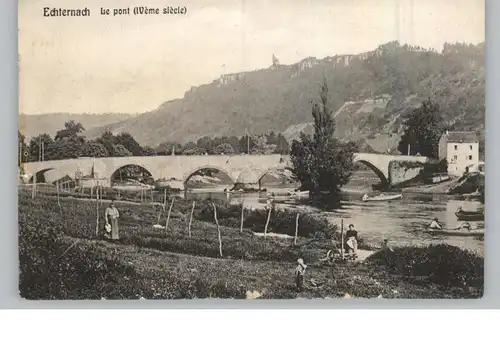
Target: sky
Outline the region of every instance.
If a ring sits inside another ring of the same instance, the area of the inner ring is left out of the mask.
[[[166,101],[182,97],[191,87],[211,82],[224,74],[270,67],[274,53],[282,64],[292,64],[310,56],[321,58],[338,54],[355,54],[372,50],[381,44],[394,40],[440,51],[445,42],[479,43],[484,41],[484,0],[272,0],[187,0],[168,2],[164,0],[19,0],[19,59],[20,113],[32,114],[56,112],[81,113],[141,113],[153,110]],[[187,15],[101,16],[99,8],[126,8],[140,5],[162,9],[166,4],[172,6],[186,6]],[[43,7],[80,8],[88,7],[91,11],[91,17],[43,17]]]

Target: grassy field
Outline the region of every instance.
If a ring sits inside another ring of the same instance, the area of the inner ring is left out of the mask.
[[[262,298],[310,298],[343,297],[348,294],[353,297],[414,298],[476,298],[483,294],[482,260],[460,249],[447,246],[419,249],[408,248],[396,250],[399,264],[385,258],[390,256],[382,250],[362,263],[344,262],[329,264],[319,261],[331,247],[331,238],[336,239],[335,229],[326,229],[324,220],[304,217],[304,229],[296,246],[291,239],[264,238],[253,235],[252,230],[262,227],[260,215],[248,214],[247,228],[240,234],[238,221],[233,213],[242,211],[219,203],[223,257],[220,257],[217,229],[208,215],[209,202],[199,202],[189,238],[187,227],[190,211],[190,201],[178,201],[174,205],[168,229],[154,229],[152,225],[158,223],[165,225],[165,214],[158,219],[160,208],[149,205],[117,204],[121,213],[119,242],[111,243],[95,237],[97,202],[61,197],[59,208],[56,198],[38,196],[32,200],[30,194],[19,192],[20,292],[25,299],[135,299],[142,297],[150,299],[207,298],[245,298],[247,291],[258,291]],[[306,280],[313,279],[324,283],[322,287],[297,292],[294,287],[293,272],[298,257],[303,258],[308,266]],[[288,224],[291,214],[276,215],[275,229],[287,234],[288,228],[281,224]],[[105,204],[100,206],[100,215],[104,210]],[[465,256],[468,264],[461,264]],[[458,252],[463,255],[454,260]]]

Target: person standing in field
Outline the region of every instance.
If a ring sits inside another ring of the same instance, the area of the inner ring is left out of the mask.
[[[354,229],[354,225],[350,223],[349,228],[349,229],[350,230],[346,231],[346,245],[347,243],[346,249],[346,253],[352,253],[355,258],[357,255],[358,235],[357,231]]]
[[[295,279],[297,290],[300,293],[303,289],[304,278],[306,267],[302,258],[299,258],[297,262],[298,262],[298,265],[295,270]]]
[[[119,228],[118,223],[119,213],[116,207],[115,206],[114,200],[112,200],[109,206],[106,210],[105,213],[105,217],[106,225],[107,227],[111,226],[111,239],[114,240],[118,240],[119,238]]]

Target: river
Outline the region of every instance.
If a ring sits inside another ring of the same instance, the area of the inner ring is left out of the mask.
[[[484,240],[473,237],[440,236],[432,235],[422,231],[423,224],[427,224],[436,216],[444,229],[453,228],[459,225],[454,213],[460,206],[465,210],[475,210],[483,205],[479,202],[471,201],[457,200],[445,195],[437,195],[405,193],[401,200],[381,202],[362,202],[361,198],[364,193],[371,190],[371,185],[379,182],[375,175],[367,171],[360,171],[353,174],[351,181],[344,187],[342,197],[342,207],[334,212],[328,212],[308,206],[298,200],[281,200],[276,198],[277,207],[298,208],[325,216],[334,224],[340,225],[342,219],[345,227],[353,223],[361,238],[368,244],[379,247],[384,239],[388,239],[390,244],[396,246],[446,243],[474,251],[483,256],[484,252]],[[187,198],[194,196],[226,200],[237,205],[243,201],[246,207],[253,208],[263,208],[266,203],[266,193],[251,193],[226,195],[223,191],[224,187],[218,189],[194,190],[185,194]],[[278,194],[287,190],[279,186],[267,186],[268,190]],[[483,221],[478,225],[484,225]]]

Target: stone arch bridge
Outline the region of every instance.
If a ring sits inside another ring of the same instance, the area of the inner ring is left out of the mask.
[[[182,182],[184,187],[189,178],[201,169],[216,169],[228,175],[234,183],[258,184],[264,175],[271,172],[285,169],[290,166],[290,157],[275,154],[271,155],[235,155],[149,156],[98,158],[83,158],[24,163],[23,167],[32,182],[34,177],[51,172],[51,179],[46,179],[49,183],[67,176],[75,180],[80,175],[84,177],[94,173],[94,177],[100,178],[103,186],[111,186],[111,176],[121,168],[131,165],[137,165],[148,171],[155,180],[161,179]],[[356,153],[354,158],[355,162],[363,163],[377,174],[383,185],[390,185],[401,182],[401,167],[390,165],[397,162],[404,163],[429,163],[428,157],[416,156],[390,155],[366,153]],[[414,165],[412,169],[420,167]],[[404,180],[412,178],[408,176]]]

